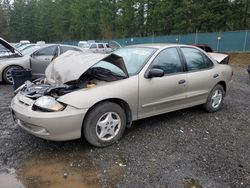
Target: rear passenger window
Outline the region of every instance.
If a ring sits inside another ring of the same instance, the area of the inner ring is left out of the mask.
[[[214,65],[211,59],[210,59],[204,54],[203,53],[203,58],[206,64],[207,64],[207,68],[210,68],[214,66]]]
[[[163,70],[165,74],[171,74],[181,72],[183,71],[182,65],[178,52],[176,48],[169,48],[164,50],[154,59],[152,68],[156,68],[161,69]]]
[[[193,48],[181,48],[182,51],[186,60],[187,66],[188,71],[193,71],[205,69],[209,67],[208,64],[210,62],[206,62],[209,60],[207,59],[206,59],[204,54],[198,50]]]

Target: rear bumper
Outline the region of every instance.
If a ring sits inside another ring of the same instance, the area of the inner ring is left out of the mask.
[[[11,106],[13,117],[21,128],[25,130],[31,134],[44,139],[58,141],[63,141],[77,139],[81,137],[81,132],[83,120],[87,110],[77,109],[68,105],[63,111],[59,112],[45,112],[35,111],[31,109],[33,104],[29,105],[23,103],[19,101],[20,94],[18,94],[12,99]]]

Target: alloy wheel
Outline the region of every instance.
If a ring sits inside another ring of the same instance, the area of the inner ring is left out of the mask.
[[[117,113],[113,112],[108,112],[106,113],[100,117],[97,123],[96,128],[96,133],[99,139],[103,141],[107,141],[111,140],[116,137],[119,132],[119,131],[121,127],[121,119],[119,115]]]
[[[7,82],[13,83],[13,78],[11,74],[11,72],[13,68],[11,68],[7,70],[6,75],[6,79],[9,81]]]
[[[218,90],[215,90],[214,94],[212,96],[212,107],[214,108],[218,108],[219,107],[221,103],[223,98],[223,94],[221,90],[220,89],[216,89]]]

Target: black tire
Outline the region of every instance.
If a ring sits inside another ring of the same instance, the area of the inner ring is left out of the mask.
[[[10,77],[8,75],[11,69],[23,69],[19,66],[18,66],[12,65],[14,66],[10,66],[4,69],[2,76],[4,82],[8,84],[12,84],[14,82],[9,80],[11,79],[7,78]]]
[[[103,102],[99,104],[98,104],[88,112],[83,124],[83,134],[86,140],[92,145],[98,147],[103,147],[111,145],[119,140],[122,136],[126,127],[126,116],[124,110],[117,104],[110,102]],[[120,124],[120,128],[117,134],[113,139],[106,141],[100,139],[97,134],[96,129],[98,120],[104,115],[109,112],[114,112],[119,115],[121,122]]]
[[[210,113],[213,113],[218,111],[222,108],[225,95],[225,93],[224,88],[220,85],[216,85],[212,90],[209,95],[207,99],[207,102],[204,104],[203,105],[204,110]],[[215,93],[218,89],[222,94],[222,99],[219,105],[217,106],[219,107],[215,107],[211,104],[213,104],[213,100],[212,98]]]

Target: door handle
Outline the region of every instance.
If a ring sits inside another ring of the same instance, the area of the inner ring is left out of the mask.
[[[219,73],[218,75],[217,73],[213,75],[213,78],[215,78],[219,77]]]
[[[186,80],[182,79],[184,80],[181,80],[177,83],[182,84],[186,83]]]

